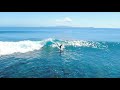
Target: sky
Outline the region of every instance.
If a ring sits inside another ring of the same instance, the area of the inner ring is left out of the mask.
[[[47,26],[64,26],[81,27],[88,27],[105,28],[120,28],[120,12],[0,12],[0,27],[11,27],[9,26],[16,27],[39,27],[44,26],[42,27]]]

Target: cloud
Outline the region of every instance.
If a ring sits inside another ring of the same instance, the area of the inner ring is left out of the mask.
[[[71,22],[73,20],[71,18],[67,17],[65,19],[64,17],[64,22]]]
[[[71,22],[72,22],[72,19],[68,17],[66,17],[62,19],[56,19],[56,22],[60,23]]]

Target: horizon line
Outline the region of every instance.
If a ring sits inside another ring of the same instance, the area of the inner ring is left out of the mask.
[[[78,26],[80,27],[76,26],[0,26],[0,28],[15,28],[13,27],[24,28],[22,27],[27,28],[43,28],[41,27],[45,28],[50,27],[48,28],[52,27],[53,28],[58,28],[56,27],[61,28],[113,28],[120,29],[120,27],[82,27]]]

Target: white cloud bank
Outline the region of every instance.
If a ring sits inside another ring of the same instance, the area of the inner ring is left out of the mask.
[[[62,19],[56,19],[56,21],[57,23],[61,23],[72,22],[72,19],[68,17],[66,17]]]

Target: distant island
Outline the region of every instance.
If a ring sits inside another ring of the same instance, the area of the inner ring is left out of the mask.
[[[29,27],[25,26],[27,27],[21,26],[23,27],[13,26],[3,26],[5,27],[0,27],[1,28],[95,28],[93,27],[81,27],[69,26],[45,26],[33,27]]]
[[[39,29],[40,28],[52,28],[50,29],[55,28],[59,28],[57,29],[62,28],[74,28],[87,29],[120,29],[120,28],[111,28],[107,27],[109,28],[105,28],[99,27],[101,28],[97,27],[83,27],[69,26],[45,26],[33,27],[29,27],[25,26],[27,27],[20,26],[22,27],[14,26],[16,27],[12,26],[6,26],[2,27],[1,25],[0,29],[4,29],[13,28],[30,28],[28,29],[32,28],[30,29],[34,28],[38,29],[37,28]]]

